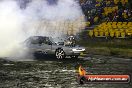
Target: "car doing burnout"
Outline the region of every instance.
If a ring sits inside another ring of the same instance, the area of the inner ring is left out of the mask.
[[[36,52],[40,52],[46,54],[51,54],[55,55],[57,59],[63,59],[67,56],[70,56],[72,58],[79,58],[77,57],[81,54],[80,53],[85,51],[85,48],[83,47],[78,46],[76,45],[77,46],[72,46],[63,44],[59,44],[55,43],[51,37],[41,36],[31,36],[33,37],[29,37],[25,42],[26,42],[26,46],[30,49],[29,50],[35,53]]]

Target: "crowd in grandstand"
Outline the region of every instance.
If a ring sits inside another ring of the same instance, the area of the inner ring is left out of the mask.
[[[128,0],[80,0],[81,5],[84,13],[88,22],[90,22],[90,25],[97,24],[99,24],[103,22],[110,21],[123,22],[132,21],[132,13],[131,4],[131,0],[130,1]]]

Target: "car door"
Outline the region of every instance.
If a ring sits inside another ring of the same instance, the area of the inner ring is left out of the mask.
[[[39,37],[33,37],[30,39],[30,43],[28,47],[29,47],[29,49],[35,52],[38,51],[43,51],[41,49],[41,45],[39,41]]]
[[[52,44],[48,37],[44,37],[43,39],[40,39],[41,43],[41,49],[42,49],[44,53],[50,54],[50,52],[51,54]]]

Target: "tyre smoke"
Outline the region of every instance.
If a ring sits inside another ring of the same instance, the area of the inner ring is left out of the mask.
[[[43,36],[62,37],[63,35],[70,34],[74,34],[74,35],[80,32],[85,26],[84,21],[85,23],[85,20],[81,9],[78,2],[74,0],[1,0],[0,3],[0,57],[15,57],[19,59],[17,60],[20,60],[19,57],[24,57],[30,56],[28,52],[28,49],[21,44],[24,40],[30,36]]]

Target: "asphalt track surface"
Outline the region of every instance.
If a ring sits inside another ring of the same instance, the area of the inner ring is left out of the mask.
[[[53,88],[132,88],[132,83],[124,83],[120,84],[110,83],[90,83],[82,85],[78,84],[77,82],[78,68],[80,63],[85,69],[86,69],[87,73],[98,74],[128,74],[132,75],[132,59],[126,58],[119,58],[112,56],[91,55],[86,55],[88,56],[83,58],[81,57],[77,60],[78,59],[73,59],[67,58],[64,60],[58,60],[53,57],[48,56],[44,56],[40,55],[33,61],[9,61],[4,59],[0,59],[0,88],[50,88],[48,87]]]

